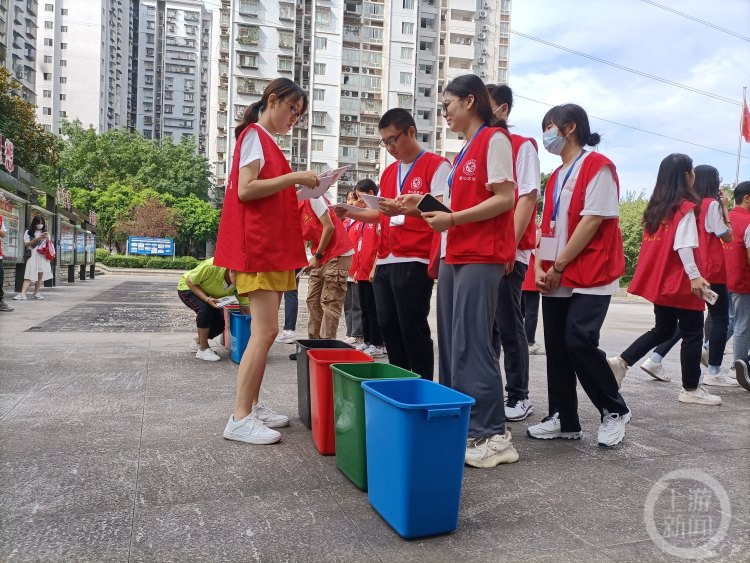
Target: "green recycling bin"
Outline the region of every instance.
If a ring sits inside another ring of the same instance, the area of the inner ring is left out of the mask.
[[[399,367],[383,363],[359,363],[355,364],[332,364],[333,381],[336,466],[362,491],[367,490],[367,471],[365,425],[364,391],[361,386],[362,381],[390,379],[420,379],[419,375]]]

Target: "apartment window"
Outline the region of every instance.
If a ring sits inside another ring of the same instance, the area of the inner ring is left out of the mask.
[[[465,45],[469,46],[473,44],[473,40],[472,36],[467,35],[451,34],[450,37],[450,43],[460,45]]]
[[[50,12],[54,12],[54,5],[52,4],[45,4],[45,11]]]
[[[165,78],[165,87],[168,88],[173,88],[174,84],[174,77],[169,76]]]
[[[68,31],[68,27],[64,25],[62,26],[61,27],[60,31],[64,33]]]
[[[401,47],[401,59],[410,60],[412,60],[414,55],[414,49],[410,47]]]
[[[142,134],[143,132],[143,137],[146,139],[152,139],[152,131],[148,129],[143,129]]]
[[[145,65],[144,67],[146,71],[154,71],[154,61],[145,61]]]
[[[67,82],[67,77],[60,77],[59,81],[60,81],[61,84],[66,84]]]
[[[172,114],[173,112],[174,106],[171,104],[165,104],[164,107],[164,113],[167,114]]]
[[[312,140],[312,150],[315,151],[322,152],[324,149],[324,141],[321,139],[316,139]]]
[[[407,35],[413,35],[414,31],[414,23],[412,22],[402,22],[402,34]]]
[[[258,55],[253,53],[238,53],[238,66],[242,68],[247,68],[258,69]]]
[[[49,38],[45,38],[44,41],[44,46],[47,47],[52,47],[53,45],[53,39]]]
[[[146,112],[152,112],[153,110],[153,103],[151,102],[144,102],[143,105],[143,110]]]
[[[45,29],[50,29],[48,30],[54,29],[54,22],[50,21],[46,21],[44,22],[45,26]]]
[[[47,64],[51,64],[52,62],[52,56],[50,55],[45,55],[44,58],[44,62]]]
[[[155,21],[153,20],[148,20],[146,23],[146,29],[149,30],[155,30]],[[170,27],[170,31],[174,31],[174,24],[170,23],[169,26]]]
[[[184,95],[184,101],[187,102],[193,102],[194,100],[194,93],[189,93],[185,92]]]
[[[293,69],[292,60],[292,56],[278,56],[277,70],[281,72],[291,72]]]
[[[61,110],[60,109],[59,114],[61,118],[66,118],[67,116],[67,112],[65,110]]]
[[[154,79],[153,75],[146,75],[145,78],[145,84],[149,85],[153,85],[154,83]]]
[[[238,43],[245,45],[257,45],[259,42],[259,38],[260,32],[258,26],[238,26]]]
[[[194,115],[195,113],[195,107],[193,106],[185,106],[183,109],[183,110],[184,115]]]
[[[420,86],[418,90],[419,95],[425,97],[431,97],[431,88]]]
[[[434,43],[430,41],[420,41],[420,50],[423,51],[433,51]]]
[[[428,75],[432,74],[433,65],[421,64],[419,66],[419,71],[423,73]]]
[[[327,45],[327,38],[323,37],[317,37],[316,35],[315,40],[315,49],[326,49]]]
[[[65,16],[68,15],[68,9],[61,9],[61,15]]]
[[[369,41],[375,41],[382,42],[383,36],[383,28],[375,27],[363,27],[363,36],[364,40]]]
[[[67,49],[67,43],[61,43],[60,45],[60,49],[63,50]]]
[[[51,125],[45,124],[43,127],[46,132],[51,132]]]
[[[154,34],[152,33],[147,33],[146,36],[146,40],[147,44],[154,44]]]
[[[146,56],[153,57],[154,55],[154,48],[146,48]]]
[[[173,91],[169,90],[165,90],[164,95],[164,99],[167,100],[173,100]],[[148,98],[151,99],[153,98]]]
[[[292,48],[294,45],[294,40],[293,33],[289,31],[279,31],[279,46],[283,48]]]
[[[184,87],[185,91],[194,91],[195,87],[195,80],[191,79],[186,79],[184,83]]]
[[[315,20],[316,26],[323,28],[329,27],[331,23],[332,15],[330,8],[323,8],[318,6],[315,14]]]
[[[51,80],[51,73],[43,73],[43,78],[46,82],[47,81]]]
[[[52,109],[49,107],[43,107],[43,115],[52,115]]]
[[[279,15],[280,19],[289,20],[295,20],[295,8],[294,4],[284,3],[279,3]]]
[[[240,0],[239,13],[243,15],[247,15],[257,17],[258,15],[259,4],[258,0]]]
[[[67,65],[67,60],[61,59],[60,62],[60,66],[62,67],[66,67]]]
[[[403,0],[403,8],[406,9],[410,9],[408,10],[414,9],[414,0]]]
[[[189,25],[185,25],[185,30],[187,35],[191,35],[193,36],[197,34],[197,26]]]
[[[382,19],[384,15],[384,4],[364,3],[364,17],[375,19]]]
[[[44,90],[43,93],[43,97],[46,98],[51,98],[52,96],[52,91],[50,90]]]
[[[312,125],[315,126],[321,126],[321,127],[326,125],[326,121],[327,113],[325,112],[312,112]]]
[[[421,18],[420,21],[420,27],[424,29],[434,29],[435,19],[431,18]]]
[[[399,107],[411,110],[413,105],[413,96],[409,94],[398,94],[398,105]]]
[[[313,90],[313,100],[316,101],[324,101],[325,99],[325,89],[315,88]]]
[[[317,75],[324,75],[326,72],[326,64],[324,63],[314,63],[314,74]]]
[[[66,101],[66,94],[60,94],[60,101]]]
[[[406,72],[401,72],[400,75],[400,83],[404,85],[411,85],[412,83],[412,73]]]

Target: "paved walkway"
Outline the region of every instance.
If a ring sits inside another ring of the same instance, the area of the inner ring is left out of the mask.
[[[296,379],[288,345],[273,345],[264,387],[265,399],[276,409],[295,416],[280,445],[259,447],[224,441],[220,435],[233,404],[235,367],[226,357],[213,365],[198,361],[186,350],[194,318],[175,296],[176,277],[107,276],[45,291],[46,301],[14,302],[16,313],[0,315],[0,560],[83,561],[652,561],[676,560],[674,548],[694,549],[715,537],[715,561],[747,561],[750,556],[750,394],[740,388],[720,391],[725,403],[719,408],[678,404],[679,378],[662,384],[632,370],[622,390],[634,414],[624,443],[614,451],[596,448],[597,414],[582,392],[580,406],[585,435],[580,442],[537,442],[525,436],[526,426],[539,420],[546,410],[545,357],[531,357],[531,398],[537,411],[529,420],[513,425],[514,441],[522,459],[515,465],[465,472],[459,529],[451,535],[407,542],[400,539],[368,505],[367,498],[336,469],[334,458],[319,456],[308,433],[296,417]],[[652,322],[649,305],[623,300],[612,305],[601,343],[610,354],[619,351]],[[667,481],[663,494],[655,484],[673,470],[692,469],[687,479]],[[676,376],[678,354],[676,349],[666,363]]]

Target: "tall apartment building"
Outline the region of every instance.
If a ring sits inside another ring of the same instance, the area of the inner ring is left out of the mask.
[[[0,0],[0,65],[8,69],[11,73],[22,85],[20,95],[27,101],[33,104],[37,103],[36,85],[37,63],[37,29],[38,7],[37,0]]]
[[[510,10],[510,0],[373,0],[345,0],[341,4],[322,0],[275,1],[269,0],[222,0],[220,13],[219,72],[216,150],[210,154],[215,164],[217,186],[224,186],[234,143],[233,128],[248,105],[257,100],[269,81],[282,75],[293,79],[309,92],[310,104],[307,116],[288,136],[278,139],[294,170],[311,169],[318,171],[349,163],[351,169],[338,184],[338,198],[362,178],[377,179],[391,157],[379,145],[378,120],[389,108],[402,107],[414,112],[419,138],[426,148],[451,157],[459,151],[462,140],[447,129],[440,113],[442,88],[447,81],[460,74],[475,73],[486,82],[507,82]]]
[[[39,59],[36,87],[39,94],[37,116],[39,122],[48,130],[59,134],[61,119],[79,119],[85,127],[92,126],[100,132],[127,125],[129,95],[128,84],[130,60],[130,43],[132,32],[130,2],[126,0],[44,0],[39,18],[40,28],[38,41]]]
[[[208,147],[208,99],[210,79],[210,58],[212,15],[205,8],[201,0],[133,0],[133,27],[130,108],[129,126],[150,139],[171,140],[177,144],[184,137],[192,137],[197,141],[199,153],[206,154]]]

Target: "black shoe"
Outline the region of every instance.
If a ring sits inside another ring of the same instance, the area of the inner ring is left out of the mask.
[[[294,353],[289,354],[289,360],[296,361],[297,359],[297,354],[296,352]]]
[[[748,365],[745,361],[739,359],[734,362],[736,378],[739,384],[744,388],[750,392],[750,375]]]

